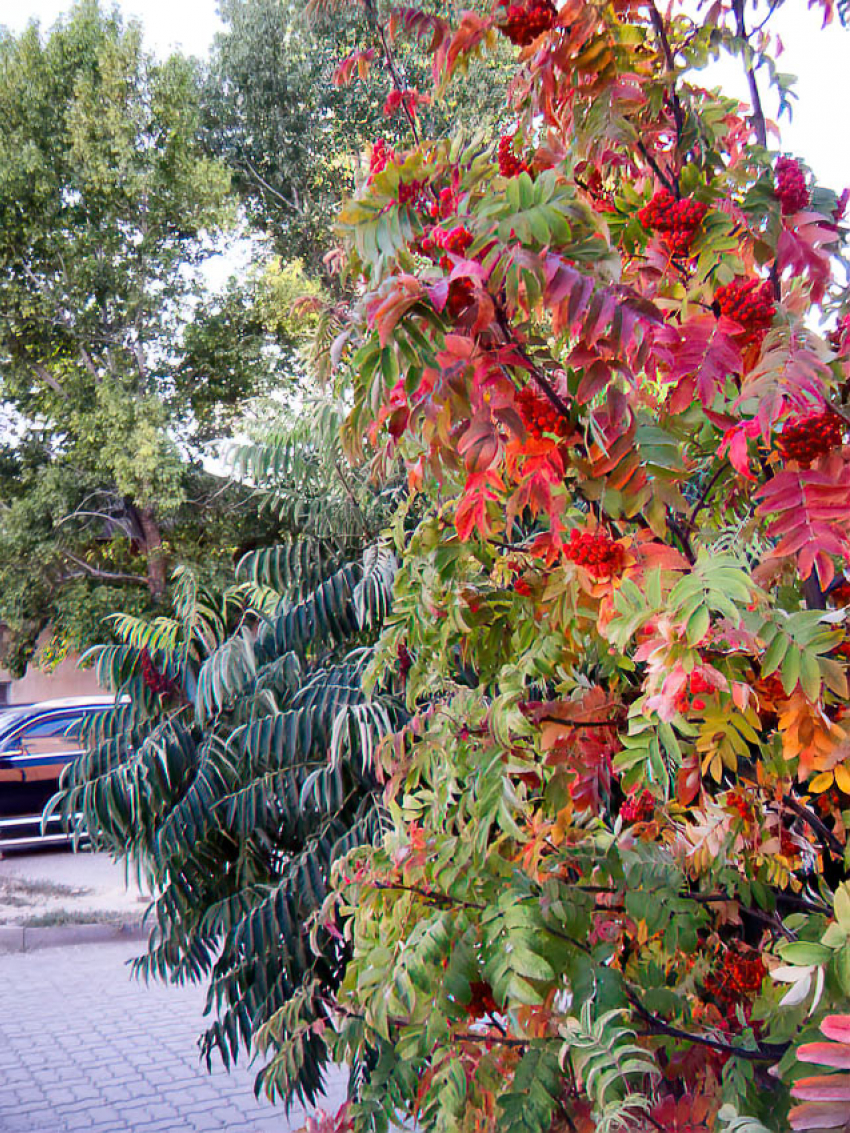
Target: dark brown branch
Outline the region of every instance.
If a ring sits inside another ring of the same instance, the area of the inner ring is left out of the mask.
[[[699,513],[707,504],[711,493],[722,475],[728,466],[727,462],[724,460],[711,478],[701,494],[687,521],[688,529],[692,531],[694,529],[696,518]]]
[[[782,804],[786,806],[807,823],[820,837],[825,848],[831,850],[833,854],[843,861],[845,848],[835,835],[823,822],[817,815],[791,796],[785,795],[782,799]]]
[[[733,0],[732,6],[736,21],[736,34],[742,42],[741,49],[741,56],[743,61],[752,103],[753,112],[751,117],[758,142],[763,148],[767,148],[767,135],[766,122],[755,73],[752,62],[752,51],[749,40],[749,35],[746,30],[744,10],[746,0]]]
[[[675,62],[664,21],[653,0],[650,1],[650,14],[653,27],[659,39],[670,76],[670,94],[678,141],[681,146],[684,131],[684,114],[682,106],[675,88]]]
[[[676,196],[679,196],[678,182],[670,175],[664,172],[654,157],[649,151],[643,141],[639,140],[637,144],[637,148],[653,170],[658,178],[667,189]]]
[[[479,1034],[472,1032],[460,1032],[454,1034],[453,1038],[457,1041],[483,1043],[494,1043],[508,1047],[519,1048],[527,1048],[529,1044],[528,1040],[509,1037],[491,1033]]]
[[[722,1053],[748,1061],[759,1062],[775,1062],[782,1058],[791,1043],[777,1044],[759,1043],[755,1049],[742,1048],[710,1037],[689,1032],[675,1026],[648,1011],[640,1001],[634,991],[628,985],[625,989],[627,997],[637,1013],[647,1026],[647,1031],[637,1033],[645,1035],[663,1035],[710,1048]]]

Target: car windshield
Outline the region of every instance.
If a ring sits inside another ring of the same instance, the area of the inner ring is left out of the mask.
[[[0,716],[0,741],[15,729],[21,723],[27,719],[32,713],[31,708],[21,708],[3,712]]]

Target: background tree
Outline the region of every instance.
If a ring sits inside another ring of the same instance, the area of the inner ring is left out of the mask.
[[[116,588],[144,591],[148,604],[163,599],[173,554],[192,555],[200,507],[217,527],[219,553],[233,544],[234,496],[217,495],[223,484],[201,470],[202,446],[228,429],[234,414],[279,363],[247,287],[218,300],[209,293],[200,270],[236,214],[227,171],[200,148],[198,78],[194,66],[178,56],[156,64],[141,51],[140,31],[85,0],[44,39],[35,28],[0,39],[0,391],[10,422],[4,441],[3,520],[0,526],[0,618],[13,628],[21,661],[44,622],[59,616],[85,634],[70,609],[79,605],[84,588],[98,592],[88,623],[104,608],[124,601]],[[19,574],[23,555],[35,570],[23,588]]]
[[[247,213],[256,226],[271,237],[276,251],[285,261],[300,257],[309,276],[326,276],[321,260],[331,248],[333,224],[341,192],[352,191],[363,149],[384,134],[391,142],[404,136],[408,125],[400,108],[387,112],[386,100],[394,86],[381,60],[379,39],[364,41],[361,19],[355,7],[317,5],[311,18],[305,0],[225,0],[220,9],[227,30],[216,37],[204,90],[204,123],[207,148],[229,166]],[[486,68],[472,62],[467,82],[445,100],[418,108],[427,134],[437,136],[460,124],[475,130],[495,129],[505,115],[504,100],[491,72],[499,60],[491,59]],[[431,62],[414,39],[401,39],[395,61],[411,89],[425,81]],[[341,61],[356,49],[365,82],[343,89],[337,69]],[[434,11],[458,8],[452,4],[431,4]]]

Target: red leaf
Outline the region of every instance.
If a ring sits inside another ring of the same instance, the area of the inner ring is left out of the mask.
[[[485,537],[490,533],[491,529],[487,506],[488,503],[498,501],[500,492],[504,491],[505,485],[498,473],[491,469],[481,472],[472,473],[468,478],[465,490],[458,505],[455,516],[455,524],[459,537],[464,541],[468,540],[476,528],[479,534]]]
[[[691,319],[682,327],[679,341],[670,347],[671,366],[666,380],[677,385],[670,402],[670,410],[677,414],[689,407],[695,393],[704,407],[711,408],[717,394],[723,390],[727,377],[731,374],[740,374],[743,363],[741,352],[732,337],[734,326],[726,317],[715,319],[712,315],[701,315]]]

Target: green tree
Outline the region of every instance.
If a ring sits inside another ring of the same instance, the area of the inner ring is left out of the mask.
[[[409,128],[403,113],[385,114],[383,104],[394,87],[392,78],[381,64],[376,26],[358,5],[307,4],[305,0],[222,0],[221,11],[227,30],[216,38],[204,91],[205,140],[210,151],[228,164],[251,221],[270,235],[282,258],[302,257],[309,275],[322,273],[322,258],[333,244],[333,228],[341,192],[353,191],[362,152],[380,136],[397,142]],[[472,61],[466,84],[448,93],[446,99],[419,108],[426,135],[441,136],[458,125],[477,130],[494,130],[508,116],[501,86],[492,79],[502,63],[501,56],[484,66]],[[427,86],[430,60],[413,39],[401,37],[393,48],[397,74],[405,87]],[[364,80],[342,84],[336,68],[355,51],[374,53],[374,69],[363,56]],[[423,6],[436,12],[481,6],[480,0],[463,4],[430,3]]]
[[[148,603],[163,599],[173,554],[189,552],[200,509],[222,486],[200,468],[204,445],[227,431],[235,414],[279,364],[249,289],[234,289],[219,299],[210,294],[201,271],[236,215],[228,171],[199,145],[199,82],[195,64],[175,56],[159,64],[142,52],[140,29],[84,0],[45,37],[32,25],[21,36],[0,35],[0,394],[8,415],[0,496],[4,505],[0,526],[0,618],[12,626],[23,649],[74,584],[77,603],[81,584],[109,588],[98,608],[117,601],[116,587],[144,589]],[[28,600],[19,581],[22,554],[34,567]],[[227,501],[220,497],[210,514],[225,515]],[[235,539],[222,531],[222,550]]]

